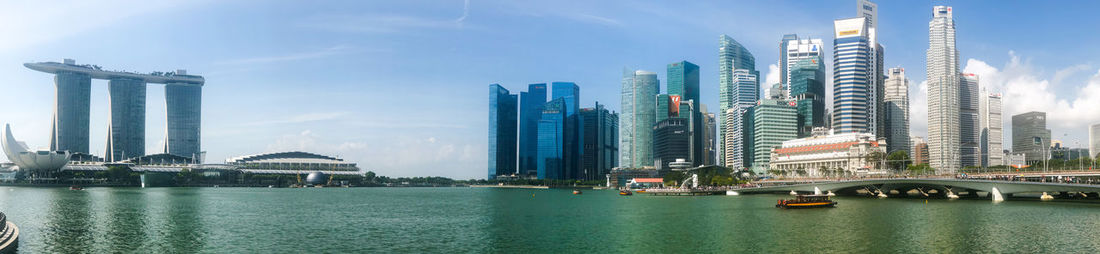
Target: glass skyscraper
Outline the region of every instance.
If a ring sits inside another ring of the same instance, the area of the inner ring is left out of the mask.
[[[110,95],[108,103],[110,107],[108,134],[106,148],[105,161],[109,162],[120,161],[145,155],[145,116],[146,86],[145,82],[139,79],[111,79],[108,85]]]
[[[52,124],[52,132],[50,138],[50,150],[55,151],[68,151],[72,153],[80,153],[89,154],[90,101],[91,79],[89,74],[77,72],[61,71],[56,73],[55,80],[56,95],[54,113]]]
[[[510,175],[516,173],[517,157],[517,128],[518,124],[517,117],[518,100],[517,95],[511,93],[506,89],[498,84],[491,84],[489,87],[489,114],[488,135],[489,139],[488,146],[488,179],[495,179],[496,176],[503,175]]]
[[[875,105],[872,95],[874,87],[872,73],[872,50],[873,46],[870,37],[868,23],[865,17],[843,19],[834,21],[835,34],[834,47],[834,64],[833,89],[834,93],[832,126],[837,134],[848,133],[872,133],[874,117],[872,109]]]
[[[719,129],[719,141],[727,145],[719,146],[719,162],[730,167],[734,161],[740,162],[742,158],[739,151],[730,151],[731,142],[739,142],[745,138],[742,133],[732,134],[727,132],[734,129],[726,126],[738,126],[742,124],[730,118],[731,114],[727,113],[728,109],[737,108],[739,104],[743,108],[752,106],[759,98],[759,85],[758,81],[759,73],[756,69],[754,56],[738,42],[726,35],[720,35],[719,42],[719,111],[722,113],[718,124],[723,127]],[[745,110],[738,110],[733,116],[739,117]]]
[[[887,153],[891,153],[895,151],[906,151],[907,154],[911,154],[909,142],[910,141],[909,130],[909,109],[908,105],[909,98],[908,93],[909,85],[909,81],[905,76],[904,68],[891,68],[888,72],[888,76],[884,83],[886,91],[884,100],[886,116],[885,121],[887,145]]]
[[[572,82],[552,82],[551,86],[553,99],[562,98],[564,103],[565,118],[564,133],[564,157],[563,161],[564,169],[564,179],[579,179],[581,174],[581,157],[583,156],[582,129],[578,113],[579,109],[580,87]]]
[[[734,69],[733,74],[732,86],[729,95],[737,95],[729,100],[731,108],[725,110],[726,113],[723,118],[726,122],[722,123],[724,136],[721,140],[724,144],[724,165],[732,168],[747,167],[751,164],[752,148],[752,121],[748,114],[755,105],[759,96],[758,76],[748,69]]]
[[[1034,111],[1012,116],[1012,153],[1024,153],[1026,161],[1032,164],[1046,160],[1051,146],[1051,130],[1046,128],[1046,112],[1041,112]]]
[[[979,116],[981,119],[981,141],[982,164],[984,167],[1004,165],[1004,156],[1002,106],[1001,95],[992,93],[987,94],[983,92],[980,96],[983,100],[980,101],[980,111]]]
[[[625,70],[623,74],[622,85],[622,112],[620,116],[620,148],[620,155],[619,166],[625,168],[640,168],[654,165],[652,150],[653,140],[653,127],[656,122],[656,98],[659,93],[659,81],[655,72],[640,70],[635,71]]]
[[[543,105],[547,102],[547,87],[545,83],[537,83],[528,85],[528,91],[520,93],[519,142],[519,173],[525,175],[535,175],[537,171],[536,161],[537,149],[538,145],[537,140],[538,122],[542,114]]]
[[[565,123],[566,119],[565,98],[556,98],[545,104],[538,124],[537,151],[536,157],[537,179],[564,179],[565,161]]]
[[[962,74],[959,84],[959,100],[960,106],[959,110],[960,150],[959,155],[960,167],[981,166],[980,137],[979,96],[979,78],[974,74]]]
[[[799,131],[799,137],[809,137],[814,127],[825,127],[825,82],[825,67],[823,62],[819,59],[802,59],[794,63],[790,69],[789,90],[791,100],[797,101],[798,105]]]
[[[682,61],[668,64],[667,68],[668,89],[668,95],[679,95],[682,102],[691,102],[695,109],[699,109],[700,104],[699,84],[700,80],[699,71],[699,66],[686,61]],[[694,158],[689,158],[695,166],[704,165],[705,160],[701,159],[704,154],[703,116],[701,115],[707,113],[697,110],[692,110],[690,117],[690,124],[692,135],[692,142],[691,153]],[[679,111],[686,112],[685,108],[681,106]]]
[[[612,168],[617,167],[618,163],[618,114],[608,110],[602,105],[597,102],[594,108],[584,108],[580,110],[580,115],[582,119],[583,129],[583,139],[584,147],[581,179],[588,180],[600,180],[605,179],[605,175],[609,174]]]
[[[167,118],[164,153],[201,160],[201,119],[202,85],[186,83],[168,83],[165,87],[165,94]]]

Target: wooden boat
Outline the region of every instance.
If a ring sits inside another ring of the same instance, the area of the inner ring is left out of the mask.
[[[583,193],[579,190],[575,189],[574,191],[573,189],[573,194],[575,195],[579,195]]]
[[[619,193],[619,195],[625,196],[629,196],[633,194],[631,191],[627,190],[621,190]]]
[[[798,195],[795,199],[785,200],[778,200],[776,207],[779,208],[815,208],[834,207],[838,203],[830,200],[830,196],[826,195]]]

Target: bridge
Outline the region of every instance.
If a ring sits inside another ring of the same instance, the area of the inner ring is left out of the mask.
[[[1043,198],[1047,200],[1047,193],[1057,192],[1066,195],[1070,193],[1078,193],[1082,195],[1096,197],[1100,190],[1100,185],[1061,183],[983,180],[946,178],[886,178],[882,179],[869,179],[804,183],[785,185],[750,187],[730,190],[730,194],[781,193],[795,192],[804,194],[813,193],[830,193],[855,195],[861,190],[884,197],[893,190],[903,194],[915,190],[925,193],[932,190],[947,197],[957,197],[957,193],[965,192],[970,196],[977,196],[979,192],[986,192],[993,201],[1003,201],[1006,196],[1023,193],[1043,193]]]

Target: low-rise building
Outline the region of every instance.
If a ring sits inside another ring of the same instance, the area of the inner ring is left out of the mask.
[[[876,138],[874,134],[866,133],[848,133],[843,134],[818,135],[806,138],[784,141],[780,147],[772,151],[769,169],[793,172],[804,170],[807,176],[815,177],[832,175],[828,172],[843,172],[859,174],[867,174],[882,173],[885,169],[868,161],[866,156],[874,152],[886,153],[886,144],[884,140]]]

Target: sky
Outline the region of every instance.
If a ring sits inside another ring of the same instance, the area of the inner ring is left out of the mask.
[[[298,150],[335,156],[358,163],[361,168],[388,176],[443,176],[461,179],[484,178],[487,167],[488,84],[498,83],[518,94],[529,84],[570,80],[581,86],[581,106],[590,107],[597,101],[619,112],[622,68],[655,71],[664,85],[666,64],[686,59],[701,67],[701,98],[714,112],[718,104],[718,36],[728,34],[755,55],[757,68],[766,78],[762,86],[777,82],[778,41],[784,33],[821,39],[832,49],[832,20],[856,17],[856,1],[483,1],[479,0],[397,1],[63,1],[2,1],[0,7],[0,123],[11,124],[15,136],[32,147],[47,147],[54,92],[52,76],[22,67],[22,63],[75,59],[78,64],[97,64],[107,69],[143,72],[183,70],[206,77],[203,93],[202,147],[210,164],[241,155]],[[977,73],[986,92],[1004,93],[1005,148],[1011,147],[1011,115],[1032,111],[1046,111],[1054,137],[1073,147],[1086,147],[1088,124],[1100,123],[1100,61],[1100,49],[1088,41],[1100,41],[1100,20],[1091,11],[1100,8],[1100,1],[1035,2],[1029,1],[879,1],[879,41],[885,48],[885,66],[905,68],[910,81],[912,135],[924,136],[927,131],[925,57],[933,5],[953,5],[962,72]],[[164,135],[164,90],[162,85],[150,85],[147,96],[146,143],[148,154],[160,152]],[[106,80],[92,82],[91,150],[102,156],[105,147],[108,110]]]

